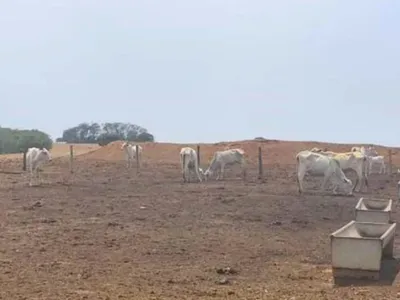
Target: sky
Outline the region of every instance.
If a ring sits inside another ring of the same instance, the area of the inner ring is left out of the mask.
[[[357,143],[375,143],[390,146],[400,146],[400,136],[397,132],[400,122],[400,1],[354,0],[350,1],[262,0],[205,0],[199,1],[177,0],[50,0],[0,1],[0,126],[25,129],[36,128],[50,134],[53,139],[61,136],[63,130],[83,122],[129,122],[146,128],[159,141],[182,142],[211,142],[250,139],[261,136],[268,139],[305,140]]]

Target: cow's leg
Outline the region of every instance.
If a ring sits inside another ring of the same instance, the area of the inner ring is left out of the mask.
[[[325,191],[328,180],[331,178],[332,174],[330,173],[326,173],[323,180],[322,184],[320,188],[320,191],[323,192]]]
[[[39,172],[39,169],[37,169],[37,173],[40,186],[41,185],[43,184],[43,174],[40,174],[43,172]]]
[[[221,167],[220,171],[221,175],[220,173],[220,179],[223,179],[224,175],[224,172],[225,164],[222,164]]]
[[[183,182],[186,182],[185,173],[185,167],[182,167],[182,174]]]
[[[356,180],[352,189],[352,192],[354,192],[356,188],[360,181],[360,177],[362,181],[362,178],[359,173],[360,172],[356,172],[357,175]]]
[[[216,180],[220,180],[221,176],[221,166],[216,170],[217,174]]]
[[[201,177],[199,173],[199,169],[196,163],[195,168],[195,174],[196,174],[199,181],[199,182],[203,182],[202,181]]]
[[[357,173],[357,178],[353,189],[357,192],[360,192],[362,188],[364,179],[365,176],[360,175],[362,174]],[[358,185],[358,189],[357,187]]]
[[[333,194],[336,195],[337,193],[338,186],[339,185],[335,184],[333,186]]]
[[[39,179],[39,171],[37,166],[36,166],[33,171],[34,176],[34,180],[36,184],[40,184]]]
[[[30,166],[29,171],[30,171],[29,174],[30,175],[29,178],[30,176],[29,182],[29,186],[33,186],[33,179],[34,173],[33,175],[33,170],[32,166]]]
[[[384,162],[381,163],[380,172],[378,173],[383,174],[385,173],[385,166]]]
[[[241,166],[242,170],[242,174],[243,180],[246,180],[247,176],[247,171],[246,162],[243,160],[242,159]]]
[[[184,171],[184,182],[188,182],[188,170],[187,166],[185,166]]]
[[[298,190],[300,195],[302,193],[304,189],[303,188],[303,182],[305,174],[305,172],[301,170],[298,170],[297,175]]]
[[[357,170],[357,177],[356,184],[359,183],[359,187],[357,191],[358,192],[360,192],[363,188],[365,183],[366,187],[368,187],[368,181],[367,176],[368,176],[366,172],[361,168],[362,169]],[[355,190],[356,185],[355,185],[353,190]]]
[[[128,153],[125,153],[126,167],[127,168],[131,167],[130,166],[130,158]]]

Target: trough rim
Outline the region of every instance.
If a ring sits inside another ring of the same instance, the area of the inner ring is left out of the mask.
[[[346,237],[336,236],[339,232],[344,231],[355,223],[362,224],[379,224],[390,225],[383,235],[377,238],[375,237],[362,237],[362,239],[367,240],[373,240],[377,241],[378,240],[382,243],[384,242],[383,241],[389,234],[392,230],[396,230],[397,223],[391,223],[393,224],[387,223],[367,222],[362,222],[354,220],[352,220],[344,226],[343,226],[332,233],[330,235],[331,243],[335,239],[361,239],[358,237]]]
[[[355,210],[358,211],[363,211],[365,210],[361,209],[361,204],[365,198],[366,199],[376,201],[383,201],[388,202],[388,204],[385,208],[384,210],[380,210],[366,209],[369,211],[389,212],[393,211],[392,210],[392,205],[393,201],[391,198],[387,199],[383,198],[368,198],[360,197],[360,198],[355,207]]]

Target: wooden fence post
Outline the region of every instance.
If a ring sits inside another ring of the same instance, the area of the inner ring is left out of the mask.
[[[74,157],[73,150],[73,145],[71,145],[69,146],[70,154],[70,172],[72,175],[73,171],[73,155]]]
[[[392,171],[392,152],[390,148],[388,151],[389,161],[388,170],[389,176],[392,176],[393,172]]]
[[[258,164],[259,172],[258,179],[262,180],[263,178],[263,167],[262,154],[262,150],[261,146],[259,146],[258,151]]]
[[[200,168],[200,145],[197,145],[197,159],[198,165]]]
[[[139,152],[139,145],[137,144],[135,145],[136,149],[136,161],[137,173],[139,173],[140,164],[139,157],[140,153]]]
[[[24,150],[23,155],[23,171],[26,171],[26,158],[27,150]]]

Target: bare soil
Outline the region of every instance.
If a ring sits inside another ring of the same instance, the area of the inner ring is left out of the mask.
[[[319,145],[315,143],[295,143],[285,142],[251,143],[238,142],[218,145],[201,145],[202,165],[206,166],[214,150],[237,146],[245,149],[249,157],[249,176],[245,182],[240,177],[240,171],[234,168],[227,171],[227,177],[224,181],[182,184],[178,153],[183,145],[163,144],[144,144],[144,161],[139,175],[134,168],[127,171],[118,143],[76,157],[74,175],[68,174],[68,158],[55,158],[42,172],[45,184],[29,188],[27,174],[19,173],[21,161],[13,159],[1,160],[1,170],[16,170],[15,174],[1,173],[0,200],[0,279],[2,283],[0,299],[269,299],[398,299],[400,290],[397,280],[391,285],[337,287],[333,285],[330,261],[330,234],[354,218],[354,207],[359,197],[370,195],[397,198],[396,188],[400,175],[371,175],[369,190],[354,197],[330,196],[328,191],[323,194],[318,191],[322,178],[306,179],[309,192],[302,196],[298,196],[295,175],[294,156],[297,151]],[[265,182],[257,180],[257,146],[262,144]],[[327,145],[332,149],[348,149],[348,145]],[[397,238],[395,246],[395,255],[399,255],[400,245]],[[393,159],[397,164],[396,153]],[[353,180],[354,174],[348,173]]]

